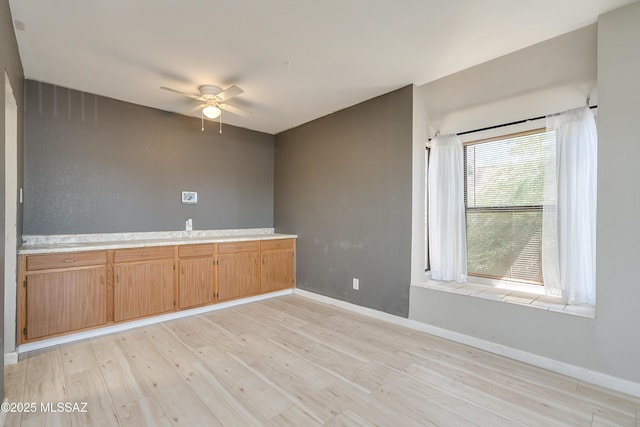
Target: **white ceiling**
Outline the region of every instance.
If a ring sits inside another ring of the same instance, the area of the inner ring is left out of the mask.
[[[420,85],[595,22],[600,14],[630,3],[634,0],[397,0],[141,0],[9,0],[26,78],[45,82],[187,115],[195,102],[158,88],[164,86],[195,94],[199,85],[211,84],[226,88],[234,83],[246,91],[230,103],[253,112],[248,118],[226,114],[223,120],[228,123],[274,134],[411,83]]]

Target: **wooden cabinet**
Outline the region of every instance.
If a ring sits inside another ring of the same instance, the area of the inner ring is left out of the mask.
[[[20,344],[72,332],[215,303],[294,287],[295,283],[295,239],[260,240],[166,246],[46,254],[20,255],[19,318]]]
[[[178,294],[179,308],[182,309],[210,304],[214,303],[215,297],[215,279],[214,244],[203,244],[199,245],[187,245],[179,247],[179,281]]]
[[[115,263],[114,270],[114,322],[128,320],[172,311],[175,307],[174,286],[174,247],[158,247],[156,248],[130,249],[116,250],[114,256]]]
[[[26,267],[28,271],[33,271],[64,268],[67,269],[78,267],[98,265],[106,265],[107,261],[107,255],[106,251],[92,251],[90,252],[62,253],[58,254],[34,255],[28,256],[26,260]]]
[[[22,342],[102,325],[108,322],[107,307],[108,301],[106,257],[106,251],[27,256],[23,263],[24,268],[21,293],[20,325],[22,330]]]
[[[295,287],[295,239],[279,239],[277,240],[266,240],[261,242],[261,287],[260,291],[263,293]]]
[[[221,243],[218,247],[218,300],[222,301],[247,296],[258,294],[260,292],[259,257],[259,241],[250,241],[246,242]]]
[[[174,246],[160,246],[158,247],[148,247],[125,249],[119,249],[114,251],[114,263],[137,262],[143,262],[151,260],[166,259],[174,259]]]

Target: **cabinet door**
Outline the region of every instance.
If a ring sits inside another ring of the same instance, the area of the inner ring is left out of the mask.
[[[106,267],[57,272],[27,275],[26,305],[26,319],[27,339],[32,339],[100,325],[107,323],[106,272]]]
[[[260,290],[258,263],[258,252],[247,252],[245,253],[224,254],[219,255],[218,276],[218,299],[222,300],[258,294]]]
[[[261,292],[267,292],[294,287],[294,253],[291,251],[275,251],[262,253],[261,282]]]
[[[215,285],[214,280],[214,268],[213,257],[205,257],[201,258],[181,259],[179,262],[180,273],[179,290],[179,306],[181,309],[201,305],[210,304],[214,302]]]
[[[114,266],[115,279],[114,290],[114,321],[121,321],[171,311],[174,307],[174,289],[173,260],[161,260],[138,264],[123,264]]]

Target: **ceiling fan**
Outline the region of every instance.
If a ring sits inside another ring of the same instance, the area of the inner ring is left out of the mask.
[[[204,131],[204,117],[213,120],[220,117],[220,133],[222,133],[222,110],[230,113],[246,117],[250,115],[249,111],[227,104],[227,101],[243,93],[242,89],[234,85],[224,90],[217,86],[211,85],[204,85],[199,87],[200,95],[186,93],[167,87],[160,87],[165,90],[185,96],[201,102],[201,104],[195,107],[192,111],[201,111],[202,125],[202,131]]]

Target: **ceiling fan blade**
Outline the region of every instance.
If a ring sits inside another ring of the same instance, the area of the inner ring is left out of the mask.
[[[171,88],[165,87],[160,87],[161,89],[188,97],[194,99],[196,99],[201,96],[200,95],[196,95],[190,94],[176,90]]]
[[[191,113],[197,112],[203,109],[206,105],[207,104],[201,104],[191,109],[188,113],[189,114],[193,114]]]
[[[230,105],[222,103],[218,106],[223,110],[240,116],[247,117],[251,115],[251,113],[247,111],[237,107]]]
[[[241,94],[244,92],[242,89],[237,86],[234,85],[230,87],[221,92],[216,95],[221,101],[225,101]]]

